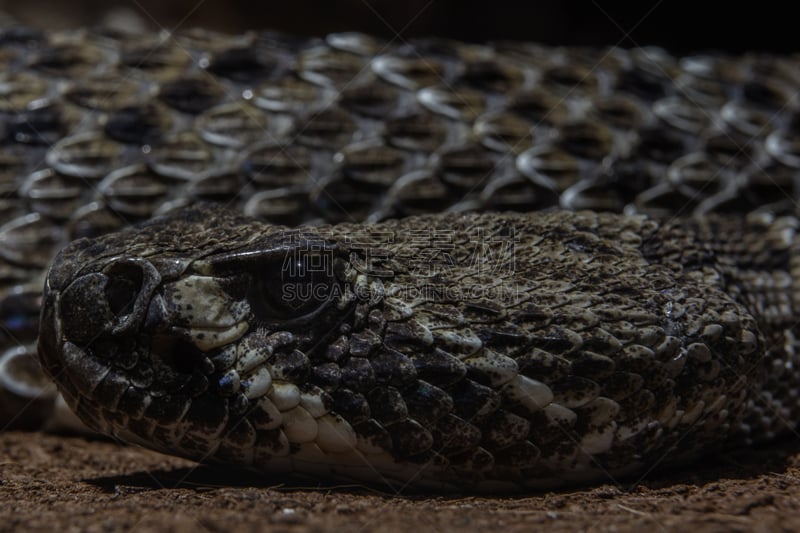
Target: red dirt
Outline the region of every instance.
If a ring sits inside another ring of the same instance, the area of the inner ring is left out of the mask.
[[[0,530],[96,531],[117,530],[154,531],[241,531],[271,529],[282,531],[455,531],[501,529],[506,533],[547,527],[548,531],[656,529],[660,530],[681,528],[702,531],[800,530],[800,444],[795,440],[767,449],[716,458],[713,464],[674,472],[660,471],[634,486],[607,484],[587,489],[545,493],[518,497],[451,497],[387,494],[360,487],[313,488],[270,484],[252,474],[225,472],[138,448],[99,440],[19,432],[0,433]]]

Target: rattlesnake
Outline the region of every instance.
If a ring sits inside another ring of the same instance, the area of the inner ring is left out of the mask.
[[[6,395],[40,398],[39,416],[13,411],[8,418],[34,424],[50,416],[53,400],[20,376],[36,330],[43,271],[58,248],[77,238],[101,235],[164,213],[180,212],[121,237],[75,242],[61,255],[49,277],[39,357],[88,425],[174,453],[311,473],[444,487],[533,487],[649,468],[654,462],[687,458],[726,442],[769,438],[796,417],[794,397],[795,218],[794,92],[798,75],[795,58],[767,56],[675,58],[658,49],[612,50],[556,49],[524,43],[474,45],[431,39],[396,45],[356,34],[335,34],[323,39],[299,39],[269,32],[229,36],[200,31],[140,36],[84,31],[53,34],[15,27],[2,31],[3,202],[0,250],[6,354],[1,365]],[[304,260],[329,258],[336,267],[321,280],[299,276],[289,285],[336,288],[335,294],[297,305],[320,320],[289,327],[270,313],[288,301],[271,295],[255,305],[252,291],[266,289],[233,268],[252,268],[268,255],[271,271],[300,243],[319,243],[324,253],[301,249]],[[142,393],[173,394],[187,386],[199,396],[209,381],[227,397],[224,412],[199,397],[178,406],[205,411],[204,429],[185,435],[180,413],[144,399]],[[173,300],[195,292],[236,300],[212,310],[238,326],[192,333],[197,318]],[[238,219],[208,206],[181,212],[183,206],[212,201],[276,224],[383,221],[379,226],[343,225],[287,231]],[[510,270],[491,275],[474,256],[487,244],[514,234],[493,266]],[[556,207],[627,213],[466,214],[473,211],[545,210]],[[121,383],[132,384],[136,416],[114,414]],[[239,361],[221,339],[245,343],[258,363]],[[113,323],[134,351],[121,350],[102,331]],[[127,302],[146,287],[162,304]],[[167,363],[177,365],[181,380],[168,381]],[[174,280],[187,267],[204,278]],[[225,258],[220,264],[205,258],[206,246]],[[173,257],[150,265],[138,255]],[[157,373],[144,370],[152,347]],[[156,279],[171,280],[171,289],[148,284]],[[229,251],[253,245],[244,259]],[[127,382],[122,368],[143,372]],[[109,254],[128,258],[104,267]],[[178,319],[173,330],[159,320]]]
[[[397,486],[489,491],[541,487],[620,475],[744,440],[768,438],[799,414],[793,397],[800,385],[790,368],[797,363],[792,333],[797,286],[788,272],[799,268],[795,219],[753,220],[707,218],[661,225],[647,218],[587,213],[459,214],[412,217],[370,226],[349,224],[296,230],[235,218],[206,207],[155,220],[139,230],[74,243],[59,254],[47,279],[39,356],[81,419],[98,431],[198,460],[229,462],[273,472],[311,474],[327,479],[354,479]]]

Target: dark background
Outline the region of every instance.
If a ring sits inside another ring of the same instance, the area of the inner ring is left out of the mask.
[[[400,33],[403,38],[419,35],[447,36],[469,41],[500,39],[527,40],[553,44],[618,45],[626,47],[655,44],[664,46],[677,53],[708,50],[793,52],[797,50],[800,19],[788,13],[788,2],[677,2],[672,0],[631,2],[549,0],[528,2],[505,0],[282,0],[278,1],[216,0],[0,0],[0,8],[21,22],[51,28],[65,28],[98,23],[110,14],[125,24],[138,24],[145,28],[203,27],[233,32],[249,29],[274,29],[303,34],[320,35],[331,31],[354,30],[391,38]]]

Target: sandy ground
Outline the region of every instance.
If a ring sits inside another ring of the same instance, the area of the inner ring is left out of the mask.
[[[767,449],[718,457],[700,467],[672,472],[658,472],[636,485],[604,485],[588,489],[499,498],[460,496],[449,497],[387,494],[360,487],[292,487],[249,474],[199,467],[190,462],[111,442],[24,432],[0,433],[0,531],[97,531],[120,530],[149,531],[439,531],[500,530],[504,533],[544,529],[555,531],[652,529],[658,531],[678,529],[708,531],[800,531],[800,443],[797,439]]]

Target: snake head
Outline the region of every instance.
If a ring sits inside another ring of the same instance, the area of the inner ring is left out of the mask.
[[[129,232],[90,241],[77,241],[61,252],[47,276],[39,348],[40,361],[81,419],[94,429],[199,459],[215,455],[250,454],[239,462],[252,462],[252,440],[258,436],[278,452],[289,445],[281,431],[281,408],[296,407],[302,394],[325,404],[321,389],[308,386],[313,360],[336,359],[341,341],[361,321],[368,306],[379,303],[380,293],[368,278],[353,268],[346,244],[329,238],[323,228],[291,230],[250,221],[219,211],[188,210]],[[345,431],[339,440],[351,438],[353,431],[331,416],[332,431]]]

